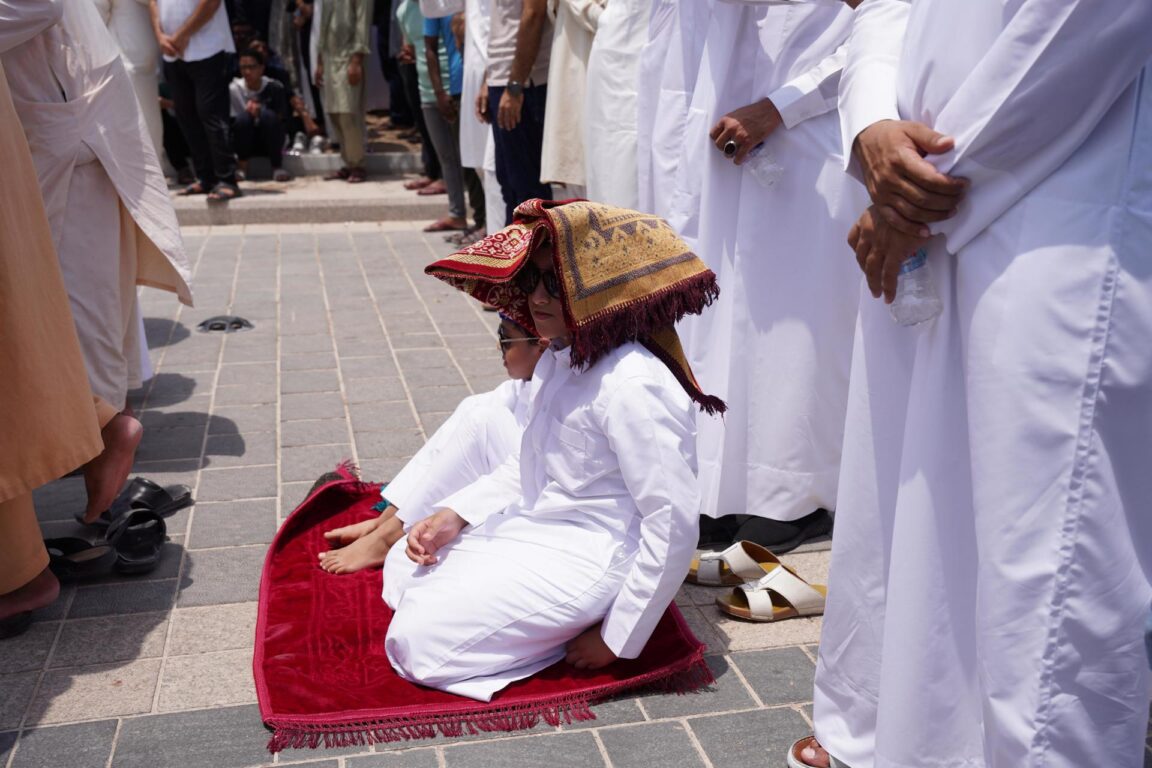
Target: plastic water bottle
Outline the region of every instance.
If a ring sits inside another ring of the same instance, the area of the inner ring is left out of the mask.
[[[783,173],[783,169],[775,160],[771,152],[767,150],[763,142],[754,147],[749,153],[745,161],[744,166],[760,184],[766,187],[771,187],[778,181]]]
[[[921,247],[913,256],[904,261],[900,270],[895,298],[890,307],[890,312],[894,320],[902,326],[913,326],[927,321],[937,316],[942,310],[942,303],[936,290],[927,259],[927,250]]]

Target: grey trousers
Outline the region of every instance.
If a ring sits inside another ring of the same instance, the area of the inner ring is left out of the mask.
[[[435,103],[423,103],[422,107],[425,123],[441,166],[443,180],[447,189],[450,217],[468,219],[465,204],[465,187],[467,187],[468,196],[477,225],[485,224],[485,205],[482,186],[474,171],[462,168],[459,149],[459,122],[450,123],[444,119]],[[453,97],[459,108],[459,98]]]

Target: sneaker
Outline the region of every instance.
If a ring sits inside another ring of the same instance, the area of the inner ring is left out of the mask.
[[[307,151],[308,147],[308,140],[306,134],[303,132],[297,132],[293,140],[291,147],[287,150],[287,154],[294,156],[299,156]]]
[[[316,135],[311,138],[310,144],[308,150],[310,154],[317,155],[323,153],[327,145],[327,141],[325,137],[320,135]]]

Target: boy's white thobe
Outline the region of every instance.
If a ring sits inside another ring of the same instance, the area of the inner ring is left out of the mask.
[[[385,647],[396,671],[408,680],[485,701],[500,689],[563,658],[566,642],[603,619],[601,633],[609,648],[620,658],[636,658],[674,596],[694,552],[699,509],[694,446],[695,406],[664,364],[639,344],[628,344],[614,350],[585,372],[572,370],[568,350],[545,352],[534,373],[539,378],[518,462],[512,461],[436,506],[453,509],[473,524],[438,554],[438,565],[417,567],[398,545],[391,550],[384,567],[384,598],[395,610]]]
[[[855,347],[837,526],[815,693],[816,735],[832,754],[852,766],[969,766],[1070,768],[1140,765],[1148,719],[1148,667],[1140,640],[1150,601],[1152,475],[1152,165],[1152,2],[1125,0],[916,0],[871,0],[859,8],[840,96],[846,146],[874,121],[902,116],[956,137],[956,150],[934,160],[943,171],[972,180],[956,217],[936,226],[928,260],[944,306],[942,315],[922,328],[898,328],[880,302],[864,297]]]
[[[436,503],[497,469],[510,458],[518,461],[522,436],[527,422],[531,387],[531,381],[509,380],[490,391],[465,398],[451,415],[381,492],[398,510],[397,517],[408,527],[432,514]]]
[[[703,389],[727,401],[729,417],[701,423],[698,447],[704,515],[746,514],[791,521],[821,508],[834,510],[860,277],[844,239],[867,200],[863,186],[843,175],[835,99],[853,12],[842,4],[777,5],[716,3],[695,92],[686,141],[700,145],[703,165],[697,253],[716,274],[722,293],[710,311],[682,322],[686,350]],[[761,151],[782,169],[775,184],[766,188],[746,170],[752,159],[737,167],[714,146],[707,132],[725,114],[768,97],[784,121],[764,142]]]

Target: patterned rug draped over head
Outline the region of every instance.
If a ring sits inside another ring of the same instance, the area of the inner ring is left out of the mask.
[[[685,693],[713,682],[703,658],[704,647],[696,640],[673,605],[663,617],[640,658],[621,661],[595,672],[579,671],[562,661],[529,678],[513,684],[485,703],[411,684],[396,676],[384,653],[384,640],[392,613],[381,597],[381,570],[375,569],[337,577],[318,568],[316,554],[326,547],[323,531],[376,516],[381,486],[360,481],[346,465],[311,493],[282,526],[267,555],[260,587],[254,673],[262,719],[274,731],[268,747],[273,753],[287,747],[359,745],[491,731],[510,731],[531,728],[542,719],[551,725],[594,718],[588,704],[640,687]]]

